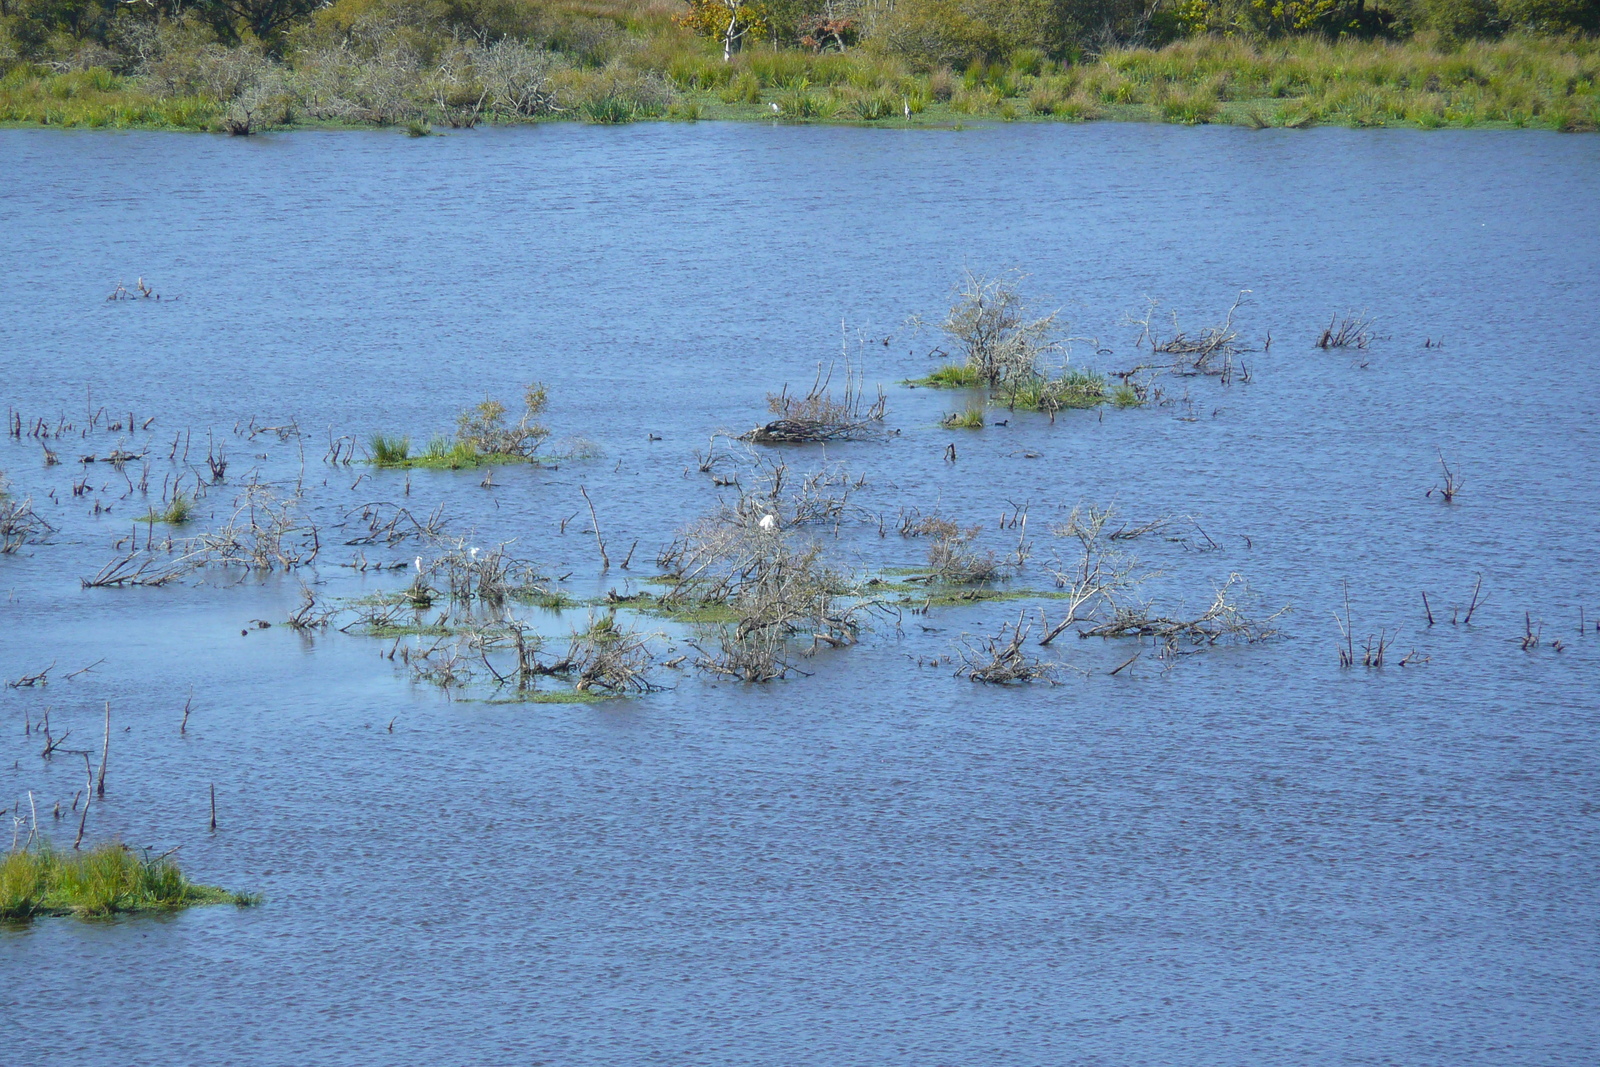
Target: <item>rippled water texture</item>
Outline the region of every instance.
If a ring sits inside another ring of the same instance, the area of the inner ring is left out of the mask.
[[[158,419],[146,435],[161,480],[174,433],[226,445],[230,480],[202,503],[214,523],[248,473],[291,484],[302,469],[296,441],[240,437],[234,426],[299,420],[309,500],[325,523],[364,500],[403,499],[404,474],[323,465],[328,434],[447,432],[461,407],[538,377],[551,385],[553,430],[593,438],[606,457],[542,469],[412,474],[410,503],[536,559],[579,597],[603,587],[581,507],[588,487],[614,558],[637,539],[634,565],[605,580],[637,589],[662,543],[717,498],[694,458],[712,433],[761,421],[766,391],[806,381],[847,329],[870,384],[886,383],[893,440],[829,448],[891,530],[856,522],[823,539],[845,567],[916,566],[927,546],[892,534],[900,506],[984,524],[983,544],[1009,552],[999,514],[1028,501],[1036,559],[1072,503],[1114,501],[1130,519],[1191,515],[1206,535],[1138,543],[1163,576],[1150,593],[1199,602],[1233,571],[1270,607],[1293,604],[1280,641],[1110,671],[1136,646],[1067,639],[1063,685],[997,690],[951,676],[951,641],[1056,601],[941,609],[880,623],[859,646],[805,661],[811,675],[761,688],[673,676],[674,690],[604,706],[503,705],[413,684],[373,638],[289,631],[297,583],[216,575],[155,589],[83,590],[146,505],[111,468],[78,462],[118,436],[62,437],[55,468],[29,438],[0,443],[0,467],[60,532],[0,564],[0,675],[11,681],[54,662],[47,686],[0,690],[0,806],[38,804],[45,827],[69,842],[77,820],[46,814],[83,786],[80,758],[40,759],[39,716],[97,749],[104,700],[114,707],[107,794],[88,831],[178,853],[196,878],[266,894],[264,906],[99,923],[49,919],[0,931],[5,1063],[504,1064],[1591,1064],[1600,1058],[1596,503],[1600,503],[1600,139],[1525,132],[1261,131],[1105,124],[912,131],[707,125],[498,129],[424,140],[361,131],[257,138],[0,130],[0,399],[26,416],[84,422],[86,405]],[[936,425],[955,398],[895,384],[931,367],[907,316],[937,320],[961,271],[1013,267],[1073,325],[1075,359],[1114,372],[1138,360],[1126,317],[1156,298],[1191,330],[1217,320],[1241,288],[1251,382],[1173,381],[1167,406],[1026,417],[959,435]],[[1340,670],[1336,650],[1346,580],[1357,631],[1398,634],[1386,668]],[[1366,308],[1382,338],[1353,356],[1312,347],[1330,315]],[[356,552],[330,537],[316,575],[329,596],[402,582],[336,566]],[[1452,506],[1427,497],[1441,450],[1466,484]],[[107,303],[113,285],[142,276],[172,301]],[[1480,574],[1489,597],[1469,626],[1448,623]],[[820,449],[786,452],[795,470],[819,465]]]

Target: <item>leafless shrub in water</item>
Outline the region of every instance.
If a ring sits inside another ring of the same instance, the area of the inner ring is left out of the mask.
[[[1116,605],[1108,618],[1094,627],[1080,631],[1082,637],[1155,637],[1174,643],[1210,645],[1221,643],[1256,643],[1276,635],[1278,631],[1272,624],[1288,611],[1286,607],[1263,617],[1257,617],[1246,603],[1250,598],[1248,585],[1242,577],[1235,573],[1216,589],[1211,605],[1197,615],[1186,618],[1157,614],[1150,605]]]
[[[957,653],[962,663],[955,673],[977,682],[992,684],[1006,684],[1034,681],[1053,683],[1060,670],[1059,666],[1021,651],[1031,628],[1020,612],[1017,621],[1003,625],[997,636],[966,638],[958,645]]]
[[[1451,503],[1464,484],[1462,480],[1457,479],[1440,452],[1439,459],[1443,475],[1443,484],[1430,488],[1425,495],[1431,498],[1436,492],[1445,503]]]
[[[2,479],[0,479],[0,555],[15,553],[25,545],[37,543],[54,531],[54,527],[35,512],[30,497],[18,500],[5,496]]]
[[[808,443],[875,438],[884,434],[883,422],[886,410],[886,396],[880,386],[875,402],[867,403],[860,374],[845,361],[842,396],[836,399],[830,391],[836,365],[819,365],[814,382],[805,395],[790,395],[786,385],[782,393],[768,395],[769,411],[781,417],[743,435],[741,439],[761,444],[784,443]]]
[[[827,566],[820,546],[800,540],[769,512],[762,514],[766,499],[743,499],[690,526],[657,560],[676,583],[663,599],[669,605],[713,607],[732,621],[716,624],[716,652],[700,649],[699,667],[711,673],[754,682],[772,681],[796,670],[792,654],[808,655],[824,645],[835,647],[854,643],[864,617],[876,604],[846,596],[846,580]],[[810,637],[810,649],[800,653],[793,642]]]
[[[1056,313],[1036,317],[1020,290],[1026,275],[1015,269],[990,278],[968,271],[956,291],[956,297],[941,327],[955,342],[965,361],[991,389],[1010,380],[1034,377],[1041,357],[1062,347],[1055,338],[1058,317]]]
[[[655,643],[658,636],[629,629],[617,623],[615,615],[611,614],[590,622],[586,630],[574,634],[566,656],[550,672],[568,676],[577,692],[642,693],[661,689],[649,677],[656,664]]]
[[[997,580],[1004,576],[1000,562],[990,549],[980,553],[972,547],[981,530],[979,526],[964,528],[953,522],[935,517],[931,517],[922,521],[921,528],[934,539],[928,550],[930,577],[936,581],[948,584],[973,584]]]
[[[1125,382],[1141,370],[1165,371],[1178,376],[1208,375],[1232,379],[1234,357],[1247,351],[1233,322],[1235,315],[1250,294],[1250,290],[1241,290],[1220,323],[1202,330],[1195,336],[1180,328],[1176,312],[1170,312],[1170,328],[1158,328],[1155,321],[1159,305],[1153,300],[1149,303],[1143,318],[1126,320],[1131,324],[1141,328],[1135,345],[1149,348],[1152,359],[1150,364],[1137,367],[1120,375]]]
[[[1045,566],[1058,587],[1067,592],[1067,615],[1046,630],[1039,643],[1045,646],[1074,624],[1095,618],[1103,611],[1114,610],[1121,595],[1152,575],[1134,557],[1116,546],[1115,542],[1129,540],[1161,527],[1166,520],[1159,519],[1131,528],[1124,525],[1108,532],[1108,527],[1116,516],[1116,508],[1081,505],[1074,508],[1066,522],[1053,528],[1056,537],[1075,542],[1076,551],[1065,557],[1058,550]]]
[[[1324,329],[1315,343],[1319,349],[1347,348],[1366,349],[1374,338],[1372,332],[1372,321],[1364,314],[1349,313],[1342,317],[1334,317]]]
[[[301,512],[299,495],[284,497],[271,487],[261,483],[251,483],[236,500],[234,510],[228,520],[215,531],[200,534],[194,540],[195,550],[190,554],[197,565],[243,566],[256,570],[290,570],[312,562],[321,550],[318,530]]]
[[[463,539],[457,539],[443,551],[418,567],[418,584],[440,582],[449,599],[462,603],[479,602],[496,606],[513,597],[545,595],[547,591],[542,584],[546,580],[534,563],[510,555],[505,544],[490,549],[468,546]]]
[[[338,613],[338,609],[326,607],[320,603],[313,589],[305,583],[300,582],[301,603],[288,617],[287,624],[298,632],[306,632],[327,627]]]

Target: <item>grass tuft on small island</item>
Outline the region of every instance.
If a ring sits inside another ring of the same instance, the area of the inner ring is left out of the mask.
[[[522,415],[514,425],[507,420],[508,407],[502,401],[486,398],[457,417],[457,432],[454,440],[441,436],[432,437],[423,453],[412,455],[409,436],[377,432],[368,439],[368,461],[379,468],[468,469],[493,464],[537,462],[536,451],[550,431],[537,420],[548,404],[548,392],[542,383],[534,382],[524,388]]]
[[[979,367],[966,363],[950,363],[941,366],[925,377],[911,380],[906,384],[936,388],[977,388],[985,385],[985,381]]]
[[[48,916],[103,917],[124,913],[169,912],[193,906],[228,903],[251,907],[261,902],[259,895],[235,892],[191,882],[171,856],[144,858],[114,840],[77,853],[58,850],[47,842],[10,850],[0,862],[0,920],[16,921]]]
[[[140,517],[138,521],[154,524],[161,523],[176,526],[186,524],[192,516],[194,508],[193,499],[180,492],[175,492],[172,498],[162,510],[158,511],[152,506],[145,516]]]

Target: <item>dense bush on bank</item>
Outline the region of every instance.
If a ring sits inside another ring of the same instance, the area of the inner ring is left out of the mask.
[[[240,132],[307,123],[458,126],[566,117],[606,123],[644,118],[756,117],[867,122],[1119,118],[1282,125],[1334,122],[1362,125],[1460,126],[1489,122],[1583,131],[1600,125],[1600,47],[1593,37],[1600,0],[1103,0],[687,0],[344,0],[313,10],[309,0],[231,0],[185,6],[90,0],[0,0],[0,121],[60,125],[176,127]]]

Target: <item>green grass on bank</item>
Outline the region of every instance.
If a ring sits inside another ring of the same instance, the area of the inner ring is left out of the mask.
[[[171,857],[143,858],[114,841],[80,852],[59,851],[47,844],[11,850],[0,863],[0,920],[21,920],[45,916],[103,917],[121,913],[172,911],[196,905],[227,903],[248,906],[260,902],[257,896],[192,883]]]
[[[650,40],[600,70],[570,65],[554,54],[548,83],[551,105],[535,115],[485,109],[476,119],[487,122],[570,120],[609,124],[641,120],[717,119],[954,127],[972,123],[1111,120],[1280,127],[1324,124],[1421,128],[1522,127],[1579,132],[1600,129],[1600,43],[1590,39],[1518,37],[1459,43],[1421,37],[1403,41],[1303,38],[1263,41],[1209,37],[1184,40],[1159,49],[1118,48],[1078,63],[975,64],[966,70],[913,70],[900,60],[863,51],[817,55],[798,49],[751,48],[727,64],[701,40]],[[193,91],[169,92],[155,78],[113,74],[101,67],[58,74],[38,65],[18,64],[0,80],[0,121],[8,124],[220,130],[237,107]],[[274,87],[253,113],[254,130],[289,126],[441,124],[461,118],[428,83],[409,84],[403,71],[390,78],[392,107],[356,106],[337,112],[315,95],[325,55],[292,53],[268,68]]]

